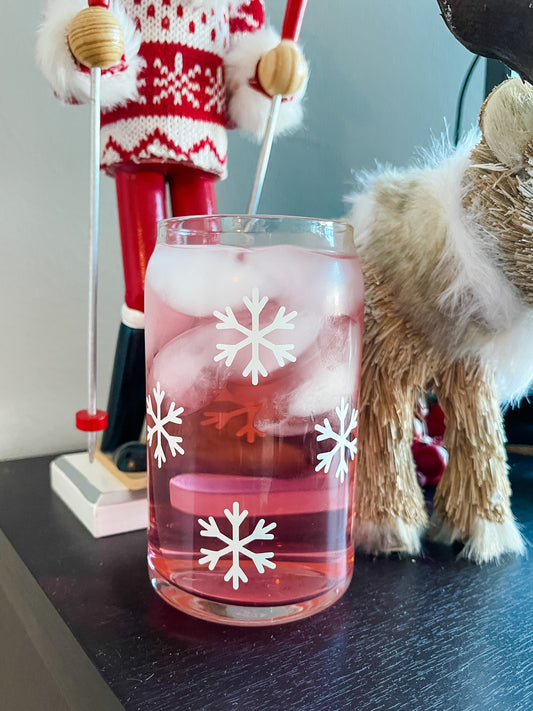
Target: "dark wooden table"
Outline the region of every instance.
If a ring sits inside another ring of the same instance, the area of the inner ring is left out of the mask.
[[[0,708],[6,711],[61,711],[65,709],[164,711],[232,710],[373,711],[531,711],[533,707],[533,559],[514,559],[481,568],[457,559],[449,548],[428,543],[425,557],[419,560],[357,558],[354,578],[348,593],[329,610],[301,622],[269,628],[247,629],[226,627],[198,621],[168,607],[152,590],[147,575],[144,532],[94,540],[49,488],[48,471],[50,457],[4,462],[0,467],[0,551],[3,569],[0,578]],[[533,458],[512,455],[513,506],[526,536],[533,541]]]

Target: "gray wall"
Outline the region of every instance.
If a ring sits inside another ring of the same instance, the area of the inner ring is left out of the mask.
[[[4,0],[2,6],[4,35],[0,48],[1,83],[0,130],[2,243],[0,265],[0,320],[3,336],[0,352],[1,393],[0,408],[0,459],[83,448],[86,439],[73,428],[74,411],[86,406],[86,305],[87,301],[88,107],[65,107],[55,100],[34,64],[35,32],[45,0]],[[472,56],[455,41],[440,18],[436,0],[328,0],[309,0],[301,40],[311,68],[304,127],[296,134],[279,140],[274,147],[260,211],[334,218],[343,214],[343,197],[352,189],[353,171],[374,167],[376,160],[401,165],[410,162],[416,146],[428,146],[432,135],[440,135],[447,121],[452,129],[460,86]],[[106,177],[102,182],[102,215],[99,308],[99,407],[105,407],[123,290],[113,183]],[[220,212],[245,211],[259,148],[234,132],[230,138],[229,179],[218,187]],[[468,92],[464,116],[465,128],[474,123],[482,97],[484,62],[479,62]],[[268,7],[273,25],[280,27],[285,2],[272,0]]]

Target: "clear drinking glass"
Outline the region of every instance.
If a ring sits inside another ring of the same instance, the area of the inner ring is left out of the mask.
[[[299,619],[324,609],[344,594],[352,576],[354,551],[352,532],[357,443],[357,424],[363,318],[363,280],[357,257],[343,246],[352,243],[351,226],[339,222],[295,217],[220,215],[169,219],[159,223],[158,241],[146,273],[147,442],[150,516],[148,560],[153,587],[168,603],[196,617],[234,625],[269,625]]]

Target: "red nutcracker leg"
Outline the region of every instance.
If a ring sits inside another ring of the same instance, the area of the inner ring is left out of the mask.
[[[125,284],[125,299],[115,355],[108,406],[108,426],[103,435],[101,448],[104,453],[115,453],[116,466],[126,472],[145,468],[144,447],[135,447],[142,429],[145,413],[144,292],[144,281],[147,264],[155,245],[157,221],[166,218],[166,195],[165,178],[162,172],[142,170],[118,170],[115,175]],[[126,443],[134,443],[130,448]],[[139,460],[136,466],[135,459]]]
[[[201,215],[207,215],[216,214],[217,210],[215,187],[215,176],[205,172],[193,169],[178,168],[169,175],[169,181],[172,210],[174,216]]]

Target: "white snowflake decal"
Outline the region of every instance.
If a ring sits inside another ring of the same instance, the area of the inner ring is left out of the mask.
[[[154,455],[160,469],[163,462],[167,462],[163,447],[163,438],[167,441],[172,456],[176,456],[177,453],[184,454],[184,451],[180,444],[184,439],[179,436],[170,434],[166,431],[165,426],[170,423],[175,424],[181,424],[182,420],[179,416],[183,411],[183,407],[176,408],[175,403],[171,402],[170,406],[166,415],[162,418],[161,405],[166,392],[160,388],[160,384],[158,381],[153,391],[154,398],[156,405],[156,411],[154,412],[150,394],[147,398],[147,416],[151,417],[154,423],[154,426],[149,426],[147,421],[147,443],[151,446],[154,435],[157,433],[157,444]]]
[[[274,355],[280,367],[284,366],[286,361],[294,362],[296,358],[290,351],[294,349],[294,344],[281,344],[277,345],[266,339],[266,335],[276,330],[287,330],[294,329],[294,324],[290,323],[297,314],[296,310],[285,315],[285,307],[280,307],[273,321],[261,329],[259,323],[259,317],[268,300],[266,296],[259,299],[259,288],[253,287],[251,300],[246,295],[242,300],[252,316],[251,328],[247,328],[238,322],[231,308],[227,306],[225,315],[218,311],[213,312],[215,317],[222,322],[215,325],[217,329],[226,329],[237,330],[244,334],[245,338],[235,345],[225,344],[217,344],[216,346],[221,352],[214,357],[215,362],[225,358],[225,365],[229,367],[240,350],[251,345],[251,358],[241,374],[245,377],[251,374],[252,384],[258,385],[258,375],[266,376],[268,373],[260,358],[259,350],[261,346],[270,350]]]
[[[343,483],[345,476],[348,472],[348,463],[345,455],[346,451],[349,452],[351,459],[353,460],[357,451],[357,438],[349,439],[350,432],[357,426],[358,414],[358,410],[352,409],[348,424],[346,424],[346,419],[350,405],[342,398],[340,407],[335,408],[340,424],[338,433],[335,433],[327,417],[324,421],[324,425],[315,424],[315,429],[321,433],[317,438],[317,442],[327,439],[331,439],[336,442],[335,446],[329,452],[319,453],[317,457],[319,462],[315,468],[317,472],[323,468],[326,474],[328,473],[333,460],[336,454],[339,453],[339,460],[335,474],[336,478],[340,478],[340,482]]]
[[[206,555],[198,561],[200,565],[208,563],[209,570],[213,570],[222,556],[232,552],[232,564],[224,577],[224,581],[232,580],[233,589],[237,590],[239,586],[239,581],[248,582],[248,578],[240,566],[240,555],[244,555],[251,559],[259,573],[263,574],[266,567],[273,569],[277,566],[270,558],[274,557],[274,552],[260,553],[255,553],[249,550],[246,546],[254,540],[271,540],[274,536],[269,532],[277,526],[275,522],[265,525],[265,519],[259,520],[251,534],[239,540],[239,530],[242,523],[248,514],[247,510],[239,511],[239,503],[234,501],[232,513],[227,509],[223,510],[225,515],[232,527],[232,537],[230,538],[221,532],[214,518],[210,516],[208,522],[198,518],[199,524],[204,528],[200,532],[201,536],[216,538],[228,545],[218,550],[212,550],[203,548],[199,551]]]

